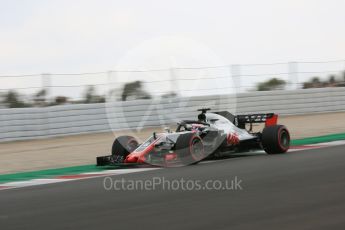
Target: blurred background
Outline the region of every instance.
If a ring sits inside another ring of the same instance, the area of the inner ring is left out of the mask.
[[[341,0],[278,1],[274,0],[212,1],[185,1],[179,0],[169,3],[156,0],[140,1],[136,0],[122,1],[101,0],[51,1],[35,0],[31,1],[1,0],[0,5],[0,142],[86,133],[106,132],[130,129],[140,130],[146,127],[164,127],[182,119],[195,117],[196,109],[209,106],[215,110],[228,110],[234,113],[275,112],[284,115],[303,115],[345,111],[345,44],[344,15],[345,2]],[[335,124],[327,133],[340,126]],[[293,132],[302,136],[299,130]]]
[[[127,101],[141,99],[150,99],[171,98],[183,96],[217,95],[243,93],[257,91],[290,90],[335,87],[345,87],[345,60],[318,62],[295,62],[266,64],[232,65],[206,67],[176,68],[149,70],[134,70],[118,71],[112,70],[101,72],[91,73],[61,74],[47,73],[35,75],[0,76],[1,94],[1,108],[17,108],[40,107],[69,104],[105,103],[107,98],[117,101]]]

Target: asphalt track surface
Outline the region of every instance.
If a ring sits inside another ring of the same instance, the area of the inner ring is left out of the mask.
[[[103,188],[103,178],[98,178],[55,184],[0,191],[0,229],[75,229],[184,229],[345,229],[345,145],[333,147],[295,152],[282,155],[265,155],[241,156],[187,167],[157,170],[146,172],[115,176],[111,179],[142,180],[150,180],[158,176],[170,181],[181,178],[195,180],[231,180],[236,176],[242,180],[241,184],[242,190],[215,190],[171,191],[160,189],[148,191],[137,190],[133,191],[108,191]]]

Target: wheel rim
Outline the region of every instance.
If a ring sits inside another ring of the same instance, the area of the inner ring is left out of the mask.
[[[290,138],[289,134],[286,130],[282,130],[280,136],[280,142],[281,146],[285,149],[289,147],[290,142]]]
[[[203,144],[199,138],[194,138],[191,144],[191,154],[194,159],[198,161],[199,160],[201,160],[204,156],[204,148]]]

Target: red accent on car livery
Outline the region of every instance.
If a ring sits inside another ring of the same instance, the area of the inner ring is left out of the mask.
[[[176,160],[177,156],[177,154],[175,153],[172,153],[165,155],[165,160],[168,161]]]
[[[156,137],[158,138],[154,141],[144,149],[142,151],[138,151],[136,150],[128,155],[124,161],[126,163],[145,163],[146,161],[146,155],[147,155],[152,151],[154,151],[154,146],[160,137]]]
[[[235,145],[239,144],[240,140],[239,141],[239,137],[237,133],[228,133],[227,136],[227,144],[230,145]]]
[[[265,122],[265,125],[266,127],[269,126],[277,125],[278,117],[277,113],[276,115],[275,113],[271,118],[267,118]]]

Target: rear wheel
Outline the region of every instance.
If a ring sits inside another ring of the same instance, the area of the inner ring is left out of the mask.
[[[138,146],[138,142],[137,141],[134,137],[130,136],[120,136],[114,140],[112,147],[112,155],[123,157],[124,160],[126,158],[129,153],[133,152]]]
[[[281,125],[272,125],[274,126],[269,126],[265,127],[262,133],[262,146],[266,153],[271,154],[279,154],[287,152],[290,146],[290,135],[288,130],[285,126]]]
[[[205,154],[203,142],[201,138],[193,133],[187,133],[179,136],[176,142],[176,152],[178,156],[181,160],[183,164],[188,165],[197,163],[203,159],[205,158]]]

